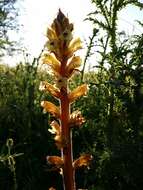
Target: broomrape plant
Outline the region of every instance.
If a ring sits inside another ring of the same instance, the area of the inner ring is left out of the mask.
[[[90,161],[92,160],[92,156],[89,154],[85,154],[81,156],[77,159],[73,161],[72,138],[72,128],[76,127],[80,127],[85,121],[81,114],[78,110],[71,113],[70,105],[78,98],[82,96],[87,94],[88,88],[87,84],[83,84],[72,91],[69,90],[68,86],[68,82],[81,65],[81,58],[75,55],[76,51],[82,48],[81,42],[80,38],[73,39],[73,24],[69,22],[69,19],[59,10],[58,14],[56,18],[53,22],[51,26],[47,31],[47,36],[48,40],[46,46],[47,52],[44,52],[42,59],[42,64],[47,64],[50,68],[54,77],[54,85],[49,83],[45,81],[41,82],[39,89],[49,93],[57,99],[59,100],[59,107],[52,103],[48,101],[42,101],[41,104],[44,112],[48,112],[54,116],[57,120],[52,121],[50,125],[51,127],[49,130],[50,133],[54,134],[55,143],[58,149],[61,150],[61,157],[57,156],[47,156],[47,161],[51,164],[58,169],[63,177],[63,182],[64,190],[76,190],[75,177],[75,170],[79,167],[85,166],[89,166]]]

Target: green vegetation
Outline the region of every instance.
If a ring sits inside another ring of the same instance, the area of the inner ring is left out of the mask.
[[[18,29],[17,23],[16,22],[16,18],[18,14],[18,10],[14,7],[16,0],[1,0],[0,3],[0,49],[1,49],[0,53],[0,57],[5,55],[7,53],[12,54],[13,50],[15,49],[14,47],[15,43],[11,41],[10,41],[8,33],[13,30]]]
[[[95,54],[95,61],[98,62],[96,68],[89,72],[82,71],[81,75],[75,75],[70,84],[71,90],[83,82],[89,84],[89,91],[87,95],[77,100],[72,106],[73,110],[80,110],[86,121],[80,129],[73,129],[73,150],[74,158],[78,157],[80,153],[90,153],[94,156],[89,169],[83,168],[78,169],[76,173],[76,180],[77,188],[81,189],[96,190],[139,190],[143,185],[142,174],[143,176],[143,83],[143,34],[134,36],[129,36],[117,31],[118,21],[118,13],[128,5],[143,7],[143,5],[136,0],[129,1],[125,0],[93,0],[92,3],[96,10],[87,16],[87,20],[93,22],[93,35],[90,39],[85,64],[92,53],[94,46],[101,48]],[[41,70],[39,66],[39,57],[30,62],[20,63],[15,67],[11,68],[2,64],[0,66],[0,190],[12,190],[17,188],[19,190],[46,190],[52,186],[58,190],[62,190],[62,177],[57,171],[53,170],[46,160],[46,157],[50,155],[58,155],[59,153],[54,144],[53,138],[48,130],[50,128],[49,123],[53,118],[48,113],[43,114],[40,104],[41,100],[56,101],[53,97],[48,94],[44,94],[39,91],[39,87],[40,81],[45,80],[51,82],[51,78],[46,70]],[[14,170],[12,170],[8,164],[8,157],[14,156]],[[7,146],[8,139],[12,139],[13,144],[10,148],[10,155]]]

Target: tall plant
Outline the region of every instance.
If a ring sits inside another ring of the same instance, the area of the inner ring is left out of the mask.
[[[51,70],[54,77],[53,84],[43,81],[40,85],[40,90],[48,92],[53,96],[59,100],[59,107],[52,103],[48,101],[42,101],[40,105],[44,108],[44,112],[48,112],[52,114],[55,118],[55,120],[51,122],[51,129],[48,130],[55,135],[54,138],[57,147],[61,152],[61,157],[57,156],[48,156],[47,158],[48,162],[58,168],[63,177],[64,190],[76,190],[75,177],[75,172],[76,168],[83,166],[88,166],[92,158],[91,154],[84,154],[74,161],[73,160],[72,137],[72,128],[76,127],[80,127],[85,121],[81,114],[81,112],[77,110],[72,113],[71,112],[70,106],[75,100],[83,95],[86,95],[88,88],[86,84],[81,85],[72,91],[69,90],[68,86],[69,80],[73,75],[77,71],[81,64],[81,58],[75,55],[76,51],[82,48],[81,42],[80,38],[73,39],[73,24],[69,23],[69,19],[59,10],[59,12],[56,18],[53,22],[51,26],[47,31],[47,36],[48,40],[46,44],[47,51],[44,55],[42,61],[44,64],[48,64]]]
[[[113,144],[113,130],[115,125],[113,121],[115,111],[116,101],[116,85],[119,73],[122,69],[124,59],[123,55],[120,51],[121,48],[119,46],[120,43],[118,39],[118,16],[121,10],[122,10],[129,5],[131,5],[135,6],[139,8],[143,8],[143,3],[142,3],[137,0],[130,0],[132,1],[124,0],[91,0],[92,4],[96,5],[95,6],[95,10],[88,15],[88,19],[86,20],[92,21],[95,26],[93,27],[99,28],[99,33],[101,30],[105,32],[106,36],[106,39],[105,37],[101,37],[99,46],[103,48],[103,50],[99,52],[101,56],[101,60],[99,63],[99,68],[101,68],[101,73],[99,76],[99,81],[101,85],[104,68],[106,69],[104,65],[106,63],[110,64],[109,65],[108,74],[107,72],[108,78],[109,99],[108,108],[108,116],[107,137],[108,145],[110,148]],[[126,51],[124,54],[125,55]]]

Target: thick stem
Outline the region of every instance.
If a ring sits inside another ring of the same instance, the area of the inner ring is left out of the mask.
[[[64,143],[64,148],[61,149],[62,159],[63,157],[64,162],[63,171],[64,189],[65,190],[74,190],[76,189],[75,184],[75,177],[73,167],[72,165],[73,161],[72,144],[72,131],[71,131],[69,126],[70,110],[70,105],[68,99],[67,91],[67,87],[62,87],[61,90],[61,95],[62,93],[61,100],[61,131]]]

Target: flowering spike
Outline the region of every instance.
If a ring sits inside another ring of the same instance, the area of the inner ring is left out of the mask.
[[[48,112],[52,114],[54,116],[58,118],[60,118],[60,112],[59,108],[52,103],[48,101],[43,101],[42,100],[41,105],[44,109],[43,110],[44,113]]]
[[[76,169],[79,167],[80,167],[84,166],[89,167],[89,165],[90,163],[93,158],[93,156],[89,154],[86,154],[81,156],[73,162],[73,166],[75,170]]]
[[[68,97],[70,102],[72,103],[73,102],[78,98],[82,96],[87,94],[88,86],[85,84],[84,84],[80,86],[75,89],[71,92],[69,93]]]
[[[39,90],[43,91],[47,91],[51,93],[51,95],[52,95],[57,98],[59,99],[60,97],[60,92],[58,88],[57,88],[53,85],[45,81],[43,81],[40,83]]]
[[[75,178],[75,173],[74,169],[81,166],[88,166],[91,159],[91,155],[85,155],[73,162],[72,137],[72,127],[80,127],[85,121],[80,112],[76,111],[71,114],[70,104],[82,95],[86,95],[88,89],[87,85],[82,85],[78,87],[69,93],[68,84],[68,80],[81,65],[81,60],[79,56],[75,56],[76,51],[82,48],[82,46],[80,38],[73,39],[73,24],[69,22],[69,19],[59,10],[58,14],[51,26],[47,31],[47,36],[48,40],[45,46],[49,52],[43,56],[43,63],[48,64],[54,75],[56,87],[46,82],[42,82],[40,85],[41,90],[50,92],[53,96],[59,99],[60,106],[59,108],[55,105],[48,101],[44,101],[40,104],[44,109],[44,111],[49,112],[55,116],[59,119],[60,126],[55,120],[51,124],[51,129],[48,131],[55,135],[54,138],[57,148],[61,150],[61,158],[57,156],[51,156],[47,157],[48,162],[55,166],[59,171],[63,170],[63,177],[64,185],[63,189],[72,190],[76,189]]]

